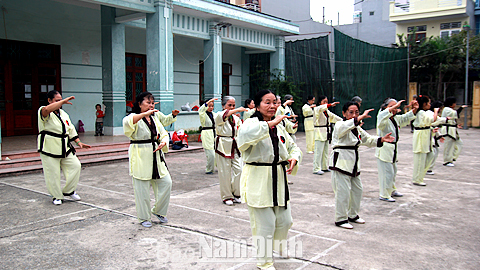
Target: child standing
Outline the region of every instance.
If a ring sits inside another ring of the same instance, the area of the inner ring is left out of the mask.
[[[103,131],[103,123],[104,113],[101,108],[101,106],[100,104],[96,104],[96,115],[95,132],[95,136],[104,136]]]

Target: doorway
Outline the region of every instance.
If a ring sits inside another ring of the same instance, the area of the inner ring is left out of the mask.
[[[38,133],[37,112],[40,106],[47,104],[45,100],[47,92],[51,90],[56,90],[61,92],[60,73],[60,46],[56,45],[44,44],[0,39],[0,112],[1,118],[2,136],[30,135]]]

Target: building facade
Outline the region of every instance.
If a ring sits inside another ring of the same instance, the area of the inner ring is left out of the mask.
[[[354,19],[353,24],[339,25],[334,27],[338,30],[352,37],[372,44],[389,47],[396,42],[396,24],[389,21],[389,16],[390,0],[367,0],[361,1],[357,0],[354,4]]]
[[[475,24],[474,10],[475,2],[472,0],[395,0],[390,3],[390,21],[396,24],[396,34],[402,34],[406,36],[413,32],[416,28],[416,40],[433,36],[448,36],[460,32],[464,23],[474,26]]]
[[[221,1],[207,0],[18,0],[2,3],[4,27],[0,31],[0,107],[2,136],[37,134],[37,110],[44,102],[46,93],[51,90],[59,90],[64,97],[75,95],[73,105],[64,106],[75,125],[81,120],[86,131],[94,131],[95,104],[103,104],[107,107],[104,121],[105,135],[123,135],[122,120],[128,110],[127,106],[141,91],[151,91],[159,102],[158,109],[167,114],[187,103],[193,106],[209,99],[229,95],[235,96],[239,105],[248,95],[249,54],[269,53],[271,69],[284,69],[284,36],[299,34],[299,27],[289,21]],[[199,127],[198,115],[193,112],[181,112],[176,123],[170,129]],[[220,100],[215,103],[216,110],[220,110]]]

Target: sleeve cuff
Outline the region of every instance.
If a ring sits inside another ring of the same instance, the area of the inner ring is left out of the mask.
[[[382,137],[379,137],[377,140],[377,147],[382,147],[383,146]]]

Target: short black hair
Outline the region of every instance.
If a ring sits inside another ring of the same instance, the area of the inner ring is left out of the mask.
[[[424,95],[418,95],[417,99],[415,100],[418,102],[419,106],[419,110],[423,110],[423,105],[428,103],[430,100],[430,98],[428,96]]]
[[[96,104],[95,107],[96,108],[98,106],[102,107],[101,106],[100,104]]]
[[[137,96],[135,101],[134,104],[132,111],[137,114],[141,113],[140,104],[143,100],[148,99],[153,99],[154,101],[154,95],[147,91],[141,93]]]
[[[323,100],[327,98],[328,97],[324,95],[320,95],[318,98],[317,105],[319,105]]]
[[[248,108],[249,104],[251,103],[252,99],[249,98],[245,100],[245,108]]]
[[[313,100],[315,97],[312,95],[308,95],[307,98],[307,100]]]
[[[446,98],[444,102],[444,106],[447,107],[449,107],[456,103],[456,98],[453,96],[449,96],[451,97]]]
[[[360,106],[357,102],[351,101],[349,101],[343,105],[342,111],[345,112],[347,111],[349,107],[353,105],[357,106],[357,107],[360,111]]]

